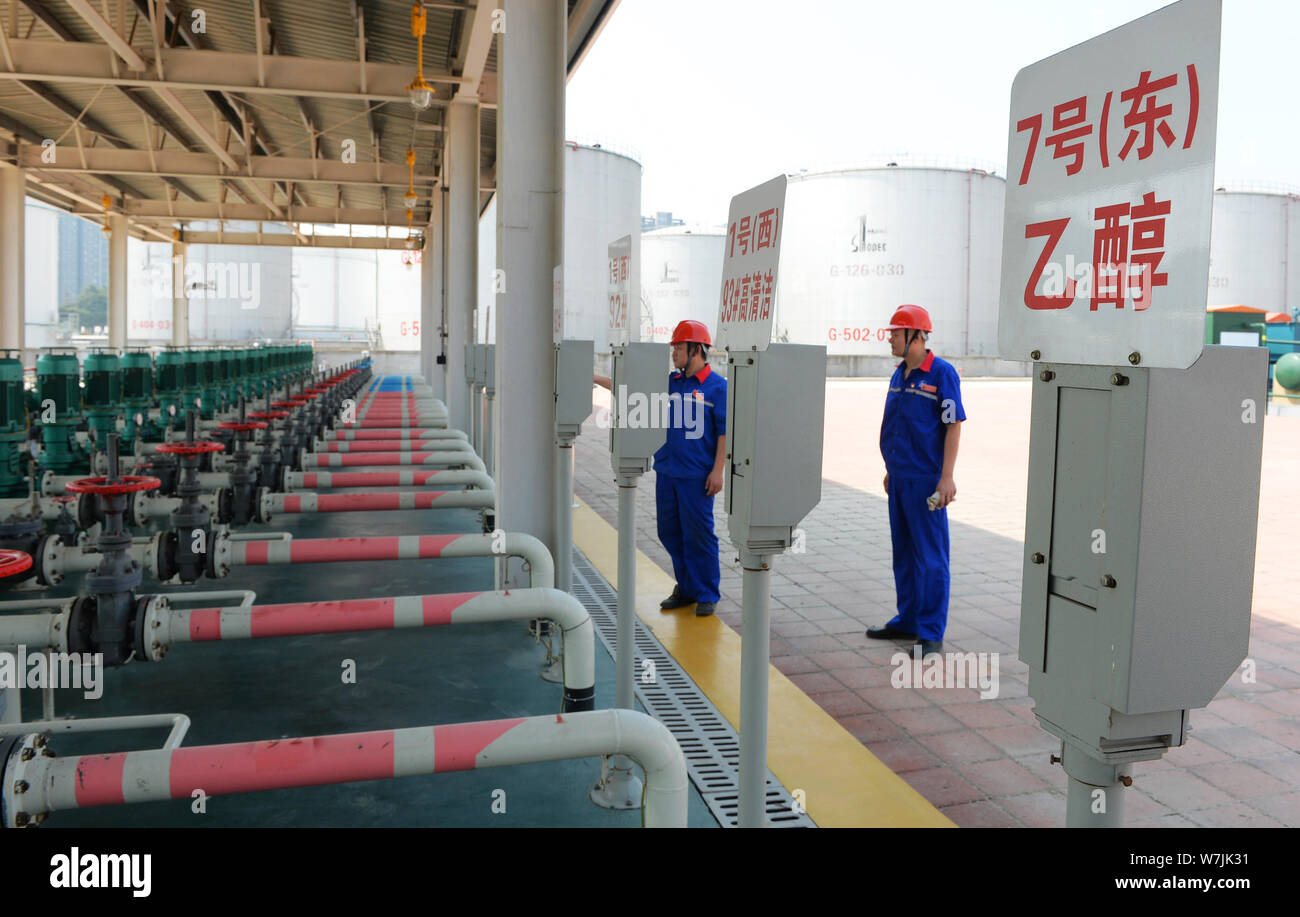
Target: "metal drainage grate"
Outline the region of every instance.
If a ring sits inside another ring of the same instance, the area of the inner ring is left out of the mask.
[[[683,751],[691,779],[722,827],[736,827],[738,819],[738,777],[739,735],[658,641],[638,620],[635,627],[636,671],[641,671],[641,660],[650,659],[654,662],[655,682],[646,684],[636,679],[635,695],[647,711],[670,729]],[[577,548],[573,558],[573,594],[584,605],[601,640],[611,657],[615,656],[617,595]],[[795,812],[791,794],[769,771],[766,780],[766,813],[771,827],[817,827],[808,815]]]

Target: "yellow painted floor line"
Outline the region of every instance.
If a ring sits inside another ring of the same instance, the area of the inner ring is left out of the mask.
[[[790,790],[803,789],[809,816],[821,827],[955,827],[951,821],[868,750],[778,670],[770,666],[769,733],[768,764],[774,775]],[[661,612],[657,602],[672,591],[674,581],[645,554],[637,551],[637,614],[734,728],[739,729],[741,638],[716,616],[696,618],[692,608],[673,612]],[[606,580],[617,589],[617,530],[581,501],[574,512],[574,541]]]

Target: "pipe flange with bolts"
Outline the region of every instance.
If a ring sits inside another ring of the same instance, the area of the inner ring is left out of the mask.
[[[170,647],[164,640],[164,618],[171,609],[169,598],[163,595],[143,596],[143,605],[137,616],[136,649],[138,659],[151,662],[162,661]]]
[[[45,820],[45,813],[29,814],[24,807],[25,797],[33,788],[33,783],[37,778],[33,772],[33,763],[38,757],[54,755],[47,746],[45,737],[34,733],[29,733],[0,740],[0,826],[7,828],[34,827]]]

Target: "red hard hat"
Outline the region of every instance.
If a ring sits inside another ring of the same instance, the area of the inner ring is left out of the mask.
[[[673,332],[670,343],[675,344],[685,342],[699,343],[707,347],[711,347],[711,338],[707,326],[702,322],[691,320],[685,320],[678,323]]]
[[[932,324],[928,312],[918,305],[906,304],[898,307],[891,318],[890,324],[886,326],[886,330],[911,329],[927,332],[932,332]]]

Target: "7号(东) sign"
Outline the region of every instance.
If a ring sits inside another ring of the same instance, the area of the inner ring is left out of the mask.
[[[615,346],[630,343],[629,310],[629,299],[631,268],[631,235],[623,237],[608,245],[608,265],[607,284],[609,311],[609,343]]]
[[[1221,0],[1184,0],[1020,70],[1012,87],[998,341],[1003,359],[1028,360],[1036,349],[1041,360],[1096,365],[1124,365],[1136,351],[1143,366],[1186,369],[1200,357],[1204,339],[1217,117]]]
[[[770,343],[776,297],[781,228],[784,221],[786,176],[782,175],[732,198],[725,241],[719,314],[715,346],[733,351],[748,350],[765,351]]]

